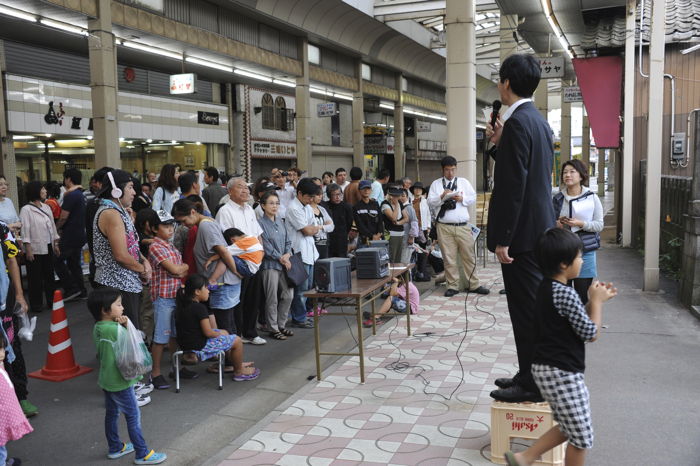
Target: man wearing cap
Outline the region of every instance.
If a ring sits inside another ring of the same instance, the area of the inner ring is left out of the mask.
[[[459,291],[459,271],[457,267],[457,256],[461,258],[461,265],[468,280],[468,289],[470,293],[489,294],[489,289],[479,285],[474,254],[474,240],[469,223],[469,215],[468,206],[476,203],[476,193],[467,179],[456,177],[457,161],[453,156],[445,156],[441,161],[443,176],[432,183],[429,190],[428,203],[431,208],[438,211],[436,222],[437,235],[444,262],[447,288],[443,296],[450,297],[456,295]]]
[[[330,200],[321,204],[329,213],[335,226],[334,230],[328,234],[328,257],[347,257],[348,247],[348,238],[353,222],[352,206],[343,200],[343,194],[339,185],[332,183],[327,186],[326,192]],[[361,180],[360,185],[365,182]]]
[[[410,190],[414,197],[412,203],[422,235],[418,235],[417,244],[424,250],[426,250],[431,226],[431,213],[427,201],[424,196],[424,186],[419,180],[411,186]],[[414,281],[430,281],[430,276],[427,271],[427,265],[428,257],[427,253],[421,252],[417,252],[416,271]]]
[[[361,197],[360,201],[353,206],[353,220],[358,232],[358,245],[366,245],[369,241],[382,239],[384,230],[383,220],[380,214],[380,208],[377,201],[370,198],[372,185],[368,180],[361,180],[359,187]]]

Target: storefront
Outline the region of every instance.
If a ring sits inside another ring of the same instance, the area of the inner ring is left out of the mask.
[[[24,181],[49,179],[61,181],[63,172],[68,166],[80,169],[87,181],[95,170],[91,118],[91,92],[88,86],[61,83],[6,74],[9,131],[13,134],[18,176]],[[165,163],[179,163],[183,169],[199,169],[207,166],[217,144],[229,144],[228,107],[221,105],[125,92],[118,92],[118,114],[122,169],[140,174],[151,171],[158,173]]]

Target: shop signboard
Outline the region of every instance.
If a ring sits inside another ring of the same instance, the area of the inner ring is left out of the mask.
[[[334,102],[323,103],[317,104],[317,117],[324,117],[333,116],[337,114],[337,104]]]
[[[563,88],[563,101],[566,103],[582,102],[583,100],[580,87],[578,86],[569,86]]]
[[[394,151],[395,145],[395,138],[392,136],[390,136],[386,138],[386,153],[389,154],[394,154],[395,150]]]
[[[195,88],[196,82],[196,75],[192,73],[182,74],[170,75],[170,85],[169,87],[171,95],[184,94],[191,94],[196,92]]]
[[[541,71],[541,79],[556,78],[560,78],[564,76],[565,67],[564,66],[564,58],[560,56],[558,57],[541,57],[538,59]]]
[[[253,157],[268,158],[296,158],[296,143],[267,141],[257,141],[253,140],[251,143],[251,154]]]
[[[387,136],[380,134],[374,134],[372,135],[364,135],[364,147],[367,154],[387,154]]]
[[[219,126],[219,114],[212,112],[198,111],[198,124],[214,125]]]
[[[419,132],[430,132],[431,130],[431,123],[429,122],[417,120],[416,123],[416,131]]]

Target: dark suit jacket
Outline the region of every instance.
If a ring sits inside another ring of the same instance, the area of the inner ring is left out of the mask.
[[[551,128],[532,102],[526,102],[518,107],[504,125],[498,149],[495,156],[494,187],[489,207],[487,244],[489,251],[495,251],[496,246],[509,246],[509,256],[534,250],[538,237],[546,230],[555,225],[555,216],[552,205],[551,185],[553,162],[553,142]]]

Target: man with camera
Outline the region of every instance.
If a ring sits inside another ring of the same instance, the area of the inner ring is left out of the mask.
[[[278,195],[280,203],[278,214],[279,217],[283,219],[286,217],[286,211],[289,204],[296,196],[296,188],[288,183],[287,184],[287,179],[289,172],[277,169],[273,169],[272,174],[272,181],[275,185],[275,189]]]
[[[462,266],[468,280],[468,288],[470,293],[489,294],[489,289],[479,285],[474,254],[474,240],[469,222],[469,215],[468,206],[476,203],[476,193],[469,181],[464,178],[456,177],[457,161],[453,156],[444,156],[441,162],[443,177],[436,180],[430,186],[428,198],[428,204],[433,211],[438,211],[436,222],[437,235],[444,262],[447,289],[444,296],[449,297],[456,295],[459,291],[459,271],[457,265],[457,257],[461,258]]]

